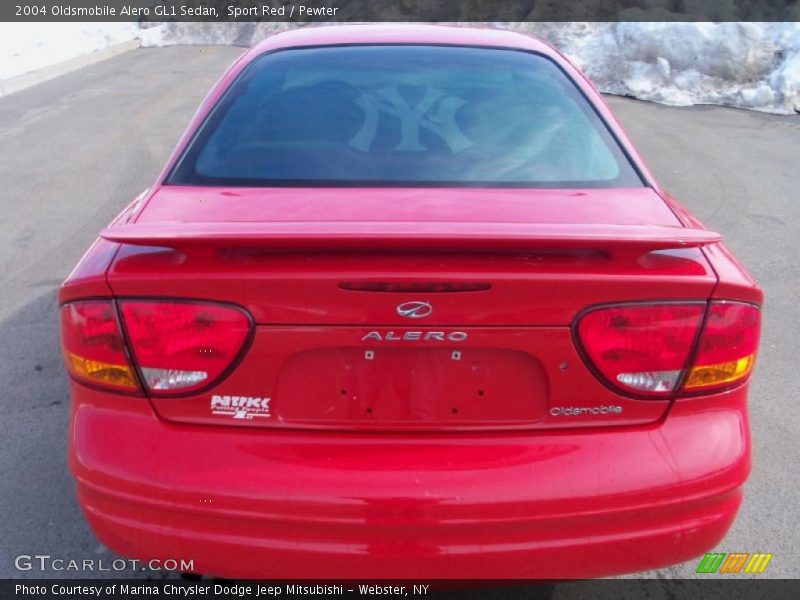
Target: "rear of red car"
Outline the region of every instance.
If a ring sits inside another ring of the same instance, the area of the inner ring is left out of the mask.
[[[302,578],[563,578],[599,576],[647,569],[695,558],[722,540],[739,507],[750,461],[746,398],[758,344],[761,292],[723,245],[654,184],[597,94],[569,63],[539,42],[509,33],[431,27],[316,29],[277,36],[241,59],[211,93],[158,182],[108,227],[61,288],[62,339],[74,397],[69,457],[82,507],[100,540],[126,557],[193,559],[195,570],[225,577]]]

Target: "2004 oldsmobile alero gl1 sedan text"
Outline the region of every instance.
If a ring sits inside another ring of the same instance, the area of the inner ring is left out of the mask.
[[[644,570],[694,558],[719,543],[736,516],[751,463],[746,390],[757,350],[762,292],[722,243],[655,182],[595,89],[562,55],[538,40],[507,31],[417,25],[314,27],[276,35],[242,55],[211,91],[156,183],[107,226],[60,289],[61,338],[73,394],[69,454],[80,505],[100,541],[129,558],[190,558],[198,572],[234,578],[574,578]]]

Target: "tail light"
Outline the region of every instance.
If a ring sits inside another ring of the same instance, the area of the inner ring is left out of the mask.
[[[631,393],[657,397],[669,396],[674,390],[688,361],[702,318],[705,304],[690,304],[658,305],[633,305],[601,308],[586,313],[578,323],[578,335],[586,354],[599,372],[612,386]]]
[[[127,356],[113,301],[109,300],[93,300],[69,303],[63,306],[60,311],[62,348],[68,372],[79,381],[119,391],[136,392],[140,390],[135,372]]]
[[[221,378],[233,364],[243,349],[251,331],[251,321],[243,310],[231,306],[190,302],[127,300],[120,300],[120,310],[133,357],[151,394],[156,395],[185,394],[211,385]]]
[[[180,301],[128,300],[117,301],[122,323],[118,320],[113,300],[100,300],[70,303],[62,307],[62,336],[67,367],[72,375],[79,380],[116,390],[139,391],[137,368],[147,392],[156,397],[191,393],[214,384],[224,376],[243,352],[252,332],[250,316],[241,309],[227,305]],[[131,361],[126,353],[125,338]]]
[[[726,387],[746,378],[750,373],[754,365],[760,330],[760,310],[755,306],[749,304],[730,302],[711,302],[696,356],[683,388],[686,393],[702,392],[722,387]]]
[[[752,370],[758,338],[761,311],[753,305],[735,302],[712,301],[708,305],[701,303],[623,305],[598,308],[585,313],[576,326],[577,341],[589,363],[610,386],[625,393],[646,398],[671,398],[683,380],[683,393],[709,393],[743,382]]]

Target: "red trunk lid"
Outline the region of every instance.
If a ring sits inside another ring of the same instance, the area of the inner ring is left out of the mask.
[[[594,304],[629,301],[707,299],[717,279],[697,246],[718,239],[713,233],[684,228],[654,190],[410,189],[226,189],[163,187],[150,200],[134,224],[110,228],[102,236],[124,242],[107,276],[117,296],[183,297],[236,303],[246,308],[258,323],[253,345],[233,373],[213,389],[190,397],[153,400],[158,413],[170,420],[251,426],[377,429],[549,428],[643,423],[661,418],[669,402],[633,400],[612,393],[585,367],[572,342],[570,324],[580,311]],[[238,398],[269,398],[270,414],[233,410]],[[412,319],[397,308],[408,302],[428,303],[431,313]],[[473,284],[476,291],[431,292],[452,283]],[[343,287],[382,287],[393,291],[356,291]],[[557,415],[562,408],[588,409]]]

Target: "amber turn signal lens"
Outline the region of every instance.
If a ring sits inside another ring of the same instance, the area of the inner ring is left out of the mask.
[[[684,386],[684,390],[692,390],[701,389],[708,386],[714,386],[723,385],[734,382],[747,376],[752,369],[754,362],[754,353],[747,356],[736,360],[713,365],[699,365],[692,368]]]
[[[112,364],[83,357],[70,353],[68,357],[71,372],[77,376],[94,382],[107,384],[116,387],[124,387],[135,389],[137,385],[135,377],[130,367],[123,365]]]

